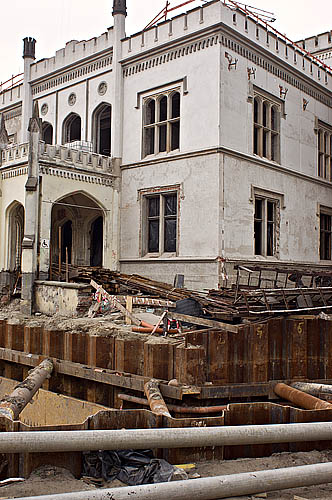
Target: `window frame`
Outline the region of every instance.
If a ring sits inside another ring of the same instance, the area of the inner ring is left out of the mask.
[[[262,92],[254,90],[253,97],[253,154],[266,159],[280,164],[281,154],[280,156],[281,119],[283,111],[282,102],[275,98],[266,95]],[[275,112],[275,116],[273,120],[273,111]],[[272,121],[275,121],[274,126]]]
[[[332,259],[332,208],[330,209],[326,207],[320,207],[319,214],[319,260],[324,261],[330,262]],[[322,229],[322,218],[328,218],[329,228]],[[327,243],[327,247],[324,250],[324,254],[322,251],[322,242]]]
[[[181,111],[182,100],[180,87],[176,87],[171,89],[156,93],[143,98],[142,113],[142,159],[160,154],[166,154],[176,152],[180,150]],[[154,109],[154,120],[149,123],[147,117],[148,106],[152,100],[155,104]],[[178,116],[173,116],[173,99],[176,94],[179,98],[178,111]],[[163,98],[167,98],[166,117],[160,118],[161,110],[161,102]],[[172,130],[178,123],[178,130],[175,143],[178,147],[173,147],[172,140],[173,142]],[[152,131],[152,137],[148,137],[148,131]],[[163,138],[164,132],[161,131],[165,129],[165,137]],[[153,148],[151,146],[153,142]]]
[[[178,255],[179,241],[179,224],[180,202],[180,193],[179,186],[171,186],[166,188],[142,190],[139,194],[141,201],[141,218],[140,241],[140,255],[143,257],[155,257],[166,256],[170,257]],[[171,219],[176,220],[175,236],[176,238],[175,247],[175,251],[165,251],[165,220]],[[159,219],[159,232],[158,251],[149,251],[149,220],[153,220]],[[165,214],[165,201],[166,197],[176,195],[176,215],[169,215]],[[159,197],[159,215],[153,216],[149,216],[149,200]]]
[[[280,235],[280,231],[281,209],[285,209],[284,199],[284,195],[280,193],[275,193],[265,189],[251,186],[251,194],[250,201],[253,205],[253,253],[255,257],[259,256],[269,258],[275,258],[279,259]],[[255,225],[260,221],[262,225],[261,230],[261,252],[256,254],[256,240],[255,236],[256,230]],[[271,256],[268,250],[268,228],[269,222],[273,224],[273,250]],[[256,216],[256,200],[263,200],[261,219]],[[272,203],[274,208],[273,217],[272,221],[267,220],[268,214],[268,203]]]
[[[316,130],[317,134],[317,176],[332,183],[332,127],[319,121],[318,121]]]

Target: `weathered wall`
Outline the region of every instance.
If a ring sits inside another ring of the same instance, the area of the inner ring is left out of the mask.
[[[65,283],[50,281],[35,281],[35,310],[47,315],[52,315],[58,313],[65,316],[76,316],[81,308],[83,299],[86,299],[86,295],[91,296],[91,288],[89,285],[85,285],[73,283]],[[84,309],[88,309],[89,305],[87,300]]]

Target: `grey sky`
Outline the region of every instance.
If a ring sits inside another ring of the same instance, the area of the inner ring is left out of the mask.
[[[112,0],[97,0],[93,2],[86,0],[11,0],[5,4],[9,16],[4,16],[0,33],[0,81],[4,81],[23,70],[22,49],[22,39],[26,36],[34,36],[37,41],[36,51],[37,59],[54,56],[55,51],[63,47],[67,41],[74,39],[81,40],[100,35],[108,27],[112,25]],[[252,0],[247,3],[262,9],[274,12],[277,19],[273,26],[293,40],[299,39],[327,31],[332,29],[332,0]],[[165,5],[166,0],[127,0],[128,11],[127,24],[127,36],[144,28]],[[189,5],[172,12],[176,15],[189,9],[202,4],[203,0],[196,0]],[[171,6],[176,6],[185,0],[171,0]]]

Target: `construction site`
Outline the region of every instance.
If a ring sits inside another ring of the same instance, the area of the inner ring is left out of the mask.
[[[274,14],[230,0],[190,0],[165,6],[140,33],[126,36],[127,0],[113,0],[113,26],[90,40],[71,40],[52,57],[36,61],[34,37],[23,39],[24,72],[0,85],[0,500],[12,498],[30,500],[136,500],[238,499],[327,500],[332,498],[332,129],[332,31],[294,42],[273,27]],[[188,4],[191,10],[169,17]]]

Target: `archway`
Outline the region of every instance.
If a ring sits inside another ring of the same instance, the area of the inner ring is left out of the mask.
[[[24,225],[25,213],[24,208],[22,204],[18,202],[14,202],[8,210],[8,252],[7,265],[9,271],[21,271],[22,251],[22,244],[24,233]]]
[[[101,103],[96,109],[93,114],[93,121],[92,119],[93,127],[93,137],[94,151],[99,154],[107,156],[111,156],[111,105],[106,103]]]
[[[50,123],[46,122],[43,122],[42,127],[42,140],[47,144],[52,144],[53,142],[53,127]]]
[[[100,216],[92,222],[91,227],[90,257],[90,265],[94,267],[98,267],[102,266],[103,254],[103,217]]]
[[[63,138],[62,142],[65,144],[75,141],[81,141],[81,119],[79,115],[75,113],[71,113],[71,114],[67,116],[63,123]]]
[[[55,278],[57,273],[63,280],[66,260],[72,267],[79,266],[102,266],[104,241],[103,227],[104,223],[104,211],[97,202],[84,192],[78,191],[67,195],[59,199],[53,204],[51,218],[51,248],[52,276]]]

